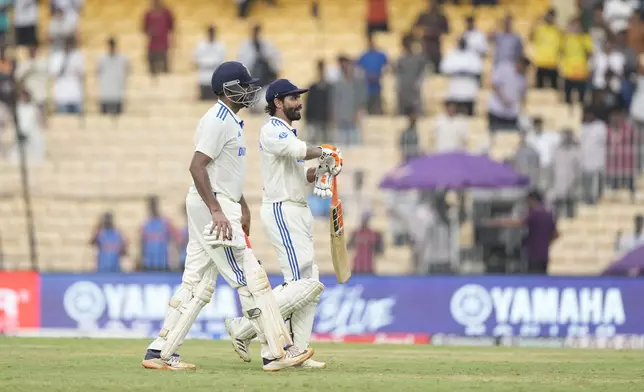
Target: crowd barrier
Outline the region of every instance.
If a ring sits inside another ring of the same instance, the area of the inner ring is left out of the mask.
[[[321,297],[314,326],[315,340],[347,342],[509,345],[615,346],[644,347],[644,313],[640,302],[644,295],[644,281],[632,278],[532,277],[522,276],[396,277],[355,276],[345,285],[337,284],[334,277],[322,277],[326,289]],[[0,330],[15,335],[62,336],[151,337],[158,333],[169,299],[180,281],[180,275],[169,273],[99,274],[40,274],[32,272],[0,272]],[[219,279],[214,298],[203,311],[190,334],[192,338],[228,339],[223,323],[226,317],[241,316],[237,293]],[[281,278],[270,277],[274,285],[281,284]]]

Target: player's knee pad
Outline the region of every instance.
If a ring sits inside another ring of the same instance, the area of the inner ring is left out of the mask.
[[[174,354],[181,344],[201,310],[209,303],[214,293],[215,286],[214,271],[210,268],[199,283],[193,287],[183,284],[177,293],[170,301],[168,315],[159,336],[167,341],[166,342],[161,352],[161,358],[168,358]]]
[[[283,318],[288,318],[295,312],[303,308],[310,303],[317,303],[321,294],[324,289],[324,285],[318,280],[310,278],[289,282],[280,286],[275,289],[275,296]]]

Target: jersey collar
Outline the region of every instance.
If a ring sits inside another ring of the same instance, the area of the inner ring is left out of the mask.
[[[297,136],[297,130],[291,126],[283,120],[277,117],[273,116],[272,115],[270,119],[271,121],[273,120],[277,121],[284,125],[285,127],[291,131]]]
[[[224,103],[220,100],[219,99],[218,104],[224,107],[230,114],[237,123],[243,128],[243,121]]]

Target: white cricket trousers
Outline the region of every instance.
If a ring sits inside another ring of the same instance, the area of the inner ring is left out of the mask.
[[[263,203],[260,212],[261,220],[266,234],[277,253],[280,266],[285,282],[312,277],[312,269],[314,261],[314,251],[312,231],[313,217],[311,212],[307,205],[290,202],[278,202],[274,203]]]
[[[188,193],[186,200],[186,204],[189,234],[189,240],[187,245],[185,266],[182,281],[194,287],[201,281],[207,268],[215,268],[214,276],[221,274],[231,287],[236,288],[246,285],[243,264],[245,249],[219,247],[209,252],[215,256],[212,260],[202,244],[204,227],[213,220],[209,209],[197,193]],[[217,195],[217,200],[221,206],[222,211],[229,221],[233,230],[233,235],[245,238],[241,223],[241,205],[224,196]]]

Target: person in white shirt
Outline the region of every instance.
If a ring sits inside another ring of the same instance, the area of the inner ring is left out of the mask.
[[[52,9],[60,9],[65,15],[65,17],[73,27],[74,31],[76,31],[78,25],[80,13],[83,6],[84,0],[52,0],[51,3]]]
[[[56,112],[61,113],[80,114],[83,110],[84,88],[84,81],[85,73],[83,56],[81,51],[76,49],[74,39],[69,38],[66,42],[64,50],[59,52],[52,53],[50,57],[49,70],[50,77],[54,80],[53,93],[53,100],[56,108]]]
[[[465,38],[461,38],[458,43],[458,47],[446,55],[442,60],[440,66],[440,72],[450,78],[450,82],[445,96],[445,100],[457,103],[462,109],[461,111],[469,116],[473,116],[475,112],[475,103],[477,99],[480,88],[480,76],[483,71],[483,62],[479,54],[468,48]]]
[[[45,106],[47,101],[48,77],[48,63],[45,57],[39,55],[37,46],[30,46],[28,53],[28,58],[18,63],[16,71],[16,77],[29,93],[33,102],[39,107],[44,116]]]
[[[542,171],[539,177],[541,182],[539,189],[547,189],[550,187],[552,180],[552,162],[554,153],[561,142],[561,136],[558,132],[552,131],[544,131],[543,120],[541,117],[535,117],[533,121],[531,129],[528,133],[526,140],[526,142],[538,152],[539,156],[539,161]]]
[[[24,152],[28,163],[33,164],[43,163],[45,155],[45,141],[41,130],[42,120],[38,106],[33,102],[29,93],[25,90],[20,90],[20,98],[16,106],[16,112],[20,134],[18,143],[23,143]],[[20,163],[19,148],[17,144],[9,155],[9,159],[12,163],[16,164]]]
[[[296,131],[292,126],[293,121],[300,120],[302,107],[301,94],[306,93],[308,89],[300,89],[286,79],[279,79],[269,85],[266,91],[266,111],[271,117],[261,130],[259,143],[261,171],[263,187],[263,201],[260,214],[265,233],[276,251],[285,282],[285,287],[306,292],[319,285],[319,272],[314,260],[314,245],[312,233],[313,218],[307,203],[307,197],[312,182],[318,187],[341,171],[342,159],[338,150],[329,145],[314,147],[299,139]],[[294,344],[299,350],[306,350],[310,342],[316,309],[319,298],[315,298],[312,302],[287,314],[282,313],[282,317],[289,318]],[[227,329],[234,341],[233,347],[245,361],[250,340],[254,337],[246,319],[238,318],[227,322]],[[325,363],[309,359],[301,365],[305,368],[318,369],[327,367]],[[317,159],[317,167],[307,168],[304,161]]]
[[[108,53],[102,56],[99,60],[98,69],[99,99],[100,109],[102,114],[120,115],[123,110],[123,102],[125,97],[126,83],[129,71],[128,59],[124,56],[117,52],[117,46],[116,39],[112,37],[108,39]]]
[[[280,53],[278,49],[268,41],[261,37],[261,25],[255,25],[252,30],[251,38],[242,43],[239,49],[238,60],[246,66],[254,75],[260,79],[260,85],[264,86],[275,80],[280,71],[281,63]]]
[[[435,152],[446,152],[463,151],[467,150],[468,144],[468,125],[466,119],[458,114],[457,105],[453,102],[447,102],[445,106],[446,112],[436,117],[434,124]]]
[[[166,370],[196,370],[195,365],[182,361],[176,353],[201,310],[210,302],[218,275],[221,274],[231,287],[237,289],[243,313],[258,337],[262,347],[263,369],[267,371],[278,371],[285,368],[299,365],[314,354],[310,348],[300,350],[293,346],[285,348],[290,339],[284,325],[278,315],[277,302],[266,273],[255,257],[247,237],[250,231],[250,212],[243,195],[246,172],[246,145],[242,120],[238,117],[237,112],[252,105],[260,88],[253,85],[259,80],[251,76],[245,66],[237,62],[227,62],[222,64],[212,76],[212,87],[218,96],[218,101],[198,122],[195,137],[195,150],[190,167],[193,183],[186,198],[189,237],[186,252],[185,266],[180,287],[171,299],[160,334],[148,347],[142,366],[149,369]],[[297,299],[289,304],[302,305]],[[312,292],[319,295],[320,290]]]
[[[604,177],[606,166],[606,158],[607,126],[604,122],[597,118],[591,107],[585,107],[582,122],[580,136],[581,166],[582,172],[582,189],[584,201],[588,204],[595,204],[602,196]]]
[[[472,15],[467,17],[465,22],[466,26],[466,30],[463,34],[463,38],[464,38],[467,44],[467,49],[473,50],[479,54],[481,58],[486,56],[488,52],[488,39],[487,34],[480,30],[475,28],[475,19]]]
[[[644,216],[640,215],[636,215],[634,218],[634,228],[633,232],[624,235],[620,230],[617,234],[616,243],[616,251],[619,253],[625,253],[631,250],[640,245],[644,244]]]
[[[37,0],[15,0],[14,2],[13,15],[15,39],[15,44],[19,46],[38,46],[38,31],[37,26],[39,18],[39,6]]]
[[[617,33],[627,28],[629,19],[638,5],[638,0],[605,0],[603,7],[603,18],[613,33]]]
[[[66,14],[61,8],[55,8],[52,13],[52,17],[49,22],[48,30],[50,47],[51,52],[60,51],[64,49],[65,42],[69,39],[75,37],[76,28],[76,24],[73,18],[73,14]]]
[[[199,43],[195,49],[194,56],[194,62],[198,71],[199,88],[200,100],[215,100],[216,96],[212,90],[211,85],[211,77],[216,68],[225,61],[225,46],[220,42],[216,40],[216,31],[214,26],[209,26],[207,30],[207,39]]]
[[[623,77],[626,62],[626,58],[624,54],[616,48],[610,40],[605,42],[603,50],[595,52],[591,60],[591,66],[593,70],[592,84],[595,89],[602,90],[609,86],[610,91],[619,92],[621,89],[621,78]]]

